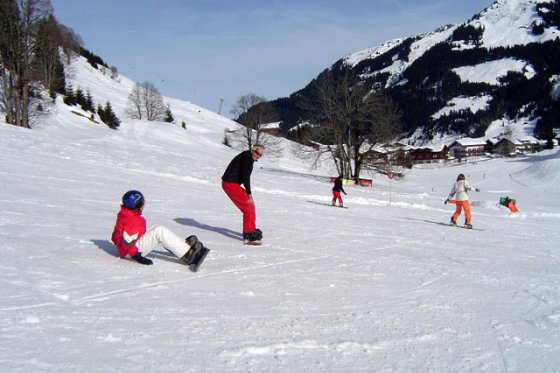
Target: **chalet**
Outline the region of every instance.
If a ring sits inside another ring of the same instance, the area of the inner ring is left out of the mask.
[[[274,122],[270,123],[262,124],[259,125],[260,130],[274,136],[280,136],[281,132],[281,131],[280,127],[282,123],[282,121],[278,121],[280,122]]]
[[[496,147],[499,142],[502,139],[499,137],[495,137],[486,140],[487,149],[489,152],[490,153],[496,153]]]
[[[365,153],[367,158],[374,163],[377,161],[381,161],[385,162],[390,161],[394,161],[401,156],[408,156],[408,153],[411,148],[410,146],[405,144],[399,143],[394,143],[390,144],[377,144]]]
[[[504,137],[495,143],[492,149],[492,153],[499,154],[504,156],[515,157],[519,153],[519,149],[522,147],[522,143],[518,140],[506,138]]]
[[[519,150],[523,153],[526,154],[539,152],[541,149],[542,151],[541,146],[539,140],[532,136],[526,136],[518,139],[521,144],[522,144]]]
[[[371,164],[385,164],[389,157],[388,152],[384,147],[379,145],[376,145],[364,153],[364,158],[368,160]]]
[[[428,147],[414,148],[409,150],[410,160],[411,158],[412,163],[417,164],[440,163],[444,162],[448,159],[449,149],[446,145],[442,145],[441,147],[437,148]]]
[[[500,139],[496,139],[496,138],[488,140],[487,143],[492,153],[513,157],[519,154],[527,154],[534,153],[540,151],[542,147],[539,141],[535,138],[531,136],[526,136],[520,139],[516,139],[508,138],[504,137]]]
[[[486,141],[481,139],[464,138],[454,141],[448,148],[449,154],[450,156],[458,159],[470,157],[475,156],[483,156],[488,150],[488,146]]]

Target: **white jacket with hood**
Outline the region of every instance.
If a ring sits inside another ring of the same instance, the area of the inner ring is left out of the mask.
[[[458,180],[453,186],[451,190],[449,195],[449,199],[454,199],[457,201],[462,201],[469,200],[468,193],[470,191],[472,191],[476,189],[472,187],[467,180]]]

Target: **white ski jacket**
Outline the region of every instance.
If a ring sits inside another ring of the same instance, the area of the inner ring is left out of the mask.
[[[467,182],[469,181],[466,180],[460,180],[456,182],[455,183],[452,188],[449,195],[449,199],[454,199],[457,201],[462,201],[469,200],[468,193],[470,191],[476,190]]]

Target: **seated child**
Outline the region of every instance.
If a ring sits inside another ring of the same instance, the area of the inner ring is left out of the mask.
[[[200,259],[200,255],[204,253],[204,246],[198,240],[196,236],[192,235],[183,240],[164,226],[155,226],[146,231],[146,221],[142,214],[145,200],[141,192],[132,190],[125,193],[122,198],[122,203],[112,235],[111,240],[116,246],[121,258],[129,257],[144,265],[149,265],[153,264],[152,260],[142,255],[148,255],[159,244],[179,258],[184,263],[188,265],[192,264]]]

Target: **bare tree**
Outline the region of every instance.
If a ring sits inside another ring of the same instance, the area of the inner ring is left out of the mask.
[[[66,62],[68,65],[71,61],[72,57],[78,55],[79,51],[83,46],[83,42],[82,39],[73,29],[59,23],[58,25],[59,29],[60,39],[60,45],[66,57]]]
[[[59,26],[54,16],[50,15],[38,23],[38,29],[36,39],[36,49],[34,61],[34,70],[33,75],[34,79],[40,81],[49,92],[52,98],[56,92],[65,94],[65,80],[64,69],[60,58],[59,47],[62,45],[63,41]]]
[[[401,132],[401,115],[397,106],[391,98],[378,91],[373,90],[367,82],[351,75],[348,70],[339,71],[325,70],[320,76],[311,83],[311,96],[302,102],[302,107],[307,110],[314,123],[307,132],[308,136],[303,143],[314,146],[300,148],[300,153],[311,158],[315,164],[330,157],[334,163],[339,174],[349,178],[358,178],[367,162],[368,153],[377,143],[391,140]]]
[[[147,120],[152,121],[158,121],[163,120],[166,111],[166,107],[164,103],[163,99],[160,93],[152,83],[146,82],[143,85],[142,98]]]
[[[117,67],[113,66],[110,67],[111,73],[111,77],[112,79],[116,79],[120,76],[119,75]]]
[[[133,87],[131,92],[128,97],[128,103],[127,113],[131,119],[142,119],[143,117],[141,87],[141,85],[137,83]]]
[[[267,150],[267,155],[271,155],[279,151],[280,144],[278,139],[266,132],[266,125],[273,122],[278,121],[278,114],[272,105],[263,97],[251,93],[240,97],[230,111],[230,112],[243,127],[233,132],[235,138],[240,141],[249,149],[255,144],[262,144]]]
[[[138,119],[142,119],[144,118],[149,121],[160,121],[165,117],[166,109],[162,96],[154,85],[148,81],[141,84],[136,83],[129,95],[129,104],[128,113],[131,118]]]
[[[2,81],[0,85],[3,89],[1,99],[2,108],[6,114],[6,121],[17,126],[30,128],[30,115],[32,110],[36,109],[31,105],[30,94],[34,59],[36,53],[38,22],[52,14],[52,8],[49,0],[0,0],[0,66],[0,77]]]

